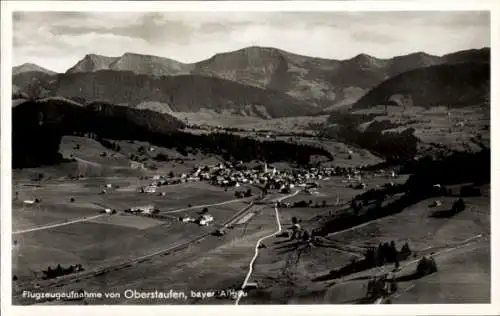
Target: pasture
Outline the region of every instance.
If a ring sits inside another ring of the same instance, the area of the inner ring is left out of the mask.
[[[223,222],[246,206],[246,202],[236,201],[211,207],[211,204],[235,200],[234,191],[217,188],[204,183],[190,183],[160,187],[160,192],[166,192],[165,196],[155,193],[149,194],[111,189],[105,194],[99,194],[107,183],[120,188],[136,188],[147,182],[133,178],[116,178],[89,178],[77,180],[49,180],[38,182],[33,186],[27,181],[14,187],[18,194],[18,200],[13,202],[13,240],[16,245],[13,254],[13,273],[17,278],[19,284],[36,280],[40,282],[41,272],[49,266],[77,264],[82,264],[86,270],[90,270],[112,265],[155,252],[183,241],[188,241],[213,230],[213,226],[206,227],[178,222],[176,217],[186,215],[197,216],[204,205],[215,218],[214,225]],[[126,208],[151,204],[165,214],[178,210],[170,218],[164,217],[160,219],[123,213]],[[117,214],[109,215],[100,213],[105,207],[117,210]],[[40,199],[40,202],[32,205],[24,204],[23,199]]]

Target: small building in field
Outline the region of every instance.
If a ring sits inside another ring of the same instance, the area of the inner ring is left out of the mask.
[[[150,185],[146,186],[141,189],[142,193],[155,193],[157,189],[157,186],[155,185]]]
[[[203,214],[198,220],[199,224],[203,226],[207,225],[212,222],[213,222],[214,219],[212,215],[207,214]]]
[[[143,206],[139,206],[133,207],[130,208],[130,212],[135,213],[142,213],[149,214],[153,213],[154,209],[154,206],[152,205],[147,205]]]
[[[144,169],[144,164],[139,162],[133,161],[131,161],[130,166],[131,169]]]
[[[183,217],[181,220],[183,223],[194,222],[194,219],[192,217],[186,216],[187,217]]]
[[[249,282],[245,285],[244,289],[246,290],[255,289],[259,288],[259,286],[257,282]]]

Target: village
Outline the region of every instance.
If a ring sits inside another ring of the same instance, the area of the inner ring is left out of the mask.
[[[260,198],[272,193],[288,194],[295,190],[310,194],[314,194],[320,185],[319,181],[330,181],[331,177],[344,178],[341,183],[345,183],[346,187],[361,190],[368,186],[363,182],[361,168],[319,167],[304,168],[289,170],[278,170],[275,166],[269,165],[265,162],[261,164],[257,164],[253,167],[249,167],[242,162],[233,164],[227,162],[213,165],[206,165],[195,168],[190,172],[181,174],[177,177],[171,173],[167,175],[156,175],[149,177],[150,183],[141,187],[139,191],[144,194],[156,194],[160,196],[166,196],[165,192],[158,192],[159,187],[164,186],[203,181],[211,185],[222,188],[226,191],[231,188],[235,190],[235,197],[243,199],[253,196],[252,187],[260,190]],[[152,205],[133,207],[125,211],[134,214],[154,214],[160,212]],[[187,217],[180,220],[184,222],[196,222],[203,226],[214,220],[209,214],[204,214],[197,220]],[[378,172],[388,178],[396,178],[395,170],[388,173],[383,169]],[[108,183],[101,193],[106,194],[107,190],[114,186]],[[283,203],[279,205],[286,208],[290,203]],[[108,214],[113,211],[107,209]]]

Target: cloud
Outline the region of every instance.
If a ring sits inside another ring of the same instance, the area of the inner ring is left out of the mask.
[[[182,12],[16,12],[13,16],[13,27],[14,63],[35,62],[49,69],[64,71],[73,65],[87,53],[118,56],[126,52],[132,52],[163,56],[186,62],[193,62],[207,58],[217,53],[234,50],[253,45],[270,46],[305,55],[336,59],[348,59],[362,52],[382,58],[419,51],[440,55],[457,50],[489,46],[490,25],[488,12],[436,12],[432,11],[412,12],[396,12]]]

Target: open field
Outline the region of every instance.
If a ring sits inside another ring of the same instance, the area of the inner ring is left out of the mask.
[[[394,240],[399,250],[404,242],[408,242],[414,254],[407,262],[402,262],[402,270],[395,276],[402,279],[398,283],[400,291],[388,298],[394,303],[489,303],[490,273],[489,236],[490,232],[489,187],[482,187],[483,196],[466,198],[467,209],[451,218],[433,218],[428,215],[439,209],[448,209],[456,198],[439,198],[444,204],[436,209],[427,206],[436,199],[425,200],[406,209],[401,213],[357,226],[342,232],[330,234],[327,238],[328,243],[305,245],[279,238],[267,248],[262,250],[256,265],[257,269],[251,281],[260,282],[261,286],[240,302],[244,304],[280,303],[291,304],[332,303],[336,304],[357,303],[365,296],[367,282],[371,276],[391,271],[393,265],[379,267],[353,274],[340,279],[324,278],[332,270],[348,264],[354,258],[361,258],[365,248]],[[405,280],[405,276],[415,271],[417,261],[424,255],[434,254],[438,267],[438,273],[421,278]],[[290,216],[287,209],[281,209],[280,213],[283,218]],[[301,216],[297,208],[295,215]]]
[[[379,121],[384,120],[388,120],[396,124],[401,124],[401,127],[389,129],[386,131],[400,131],[404,129],[411,128],[415,128],[415,136],[421,140],[426,144],[435,143],[448,146],[453,149],[458,150],[467,150],[470,148],[477,150],[477,145],[471,142],[470,138],[480,135],[482,143],[489,147],[490,137],[490,112],[489,107],[475,106],[461,108],[449,109],[445,106],[428,109],[420,107],[405,107],[388,106],[389,115],[385,111],[384,107],[380,106],[365,110],[358,110],[353,113],[358,114],[377,114],[374,120]],[[366,127],[372,121],[361,124]]]
[[[199,112],[174,112],[171,114],[189,124],[200,125],[205,125],[213,127],[222,126],[229,128],[238,128],[250,130],[266,130],[284,132],[295,132],[299,130],[311,130],[311,124],[321,124],[327,121],[328,115],[316,116],[308,116],[296,117],[280,118],[262,119],[255,117],[236,115],[232,115],[228,113],[217,113],[213,111],[201,111]]]
[[[92,269],[113,264],[151,253],[183,240],[190,240],[202,234],[211,232],[214,228],[202,227],[192,223],[181,223],[176,220],[176,216],[189,215],[196,217],[203,207],[207,207],[215,219],[214,225],[221,223],[249,204],[235,200],[233,190],[226,191],[203,183],[189,183],[160,187],[160,192],[167,192],[166,196],[151,194],[113,190],[104,195],[99,194],[103,186],[108,183],[122,187],[137,186],[139,180],[132,178],[89,178],[75,181],[51,180],[37,182],[37,186],[30,186],[25,182],[14,187],[18,192],[18,201],[13,201],[13,228],[15,245],[13,255],[13,274],[17,276],[19,284],[40,279],[42,269],[59,264],[63,266],[80,263],[87,269]],[[173,219],[158,219],[121,213],[125,208],[150,204],[166,213],[185,208],[189,209],[175,213]],[[110,215],[98,214],[104,207],[118,210],[118,214]],[[32,205],[27,205],[21,201],[26,198],[33,199],[38,198],[42,202]],[[74,202],[69,201],[70,197],[75,198]]]
[[[447,197],[438,199],[444,204],[434,209],[427,206],[437,199],[425,200],[406,209],[401,213],[374,221],[362,227],[342,233],[333,233],[328,238],[333,241],[350,244],[361,247],[393,240],[397,243],[408,241],[416,251],[428,248],[440,248],[479,234],[489,235],[490,230],[489,189],[484,189],[486,196],[466,198],[467,210],[449,218],[434,218],[430,216],[433,211],[449,209],[456,198]]]
[[[122,298],[95,300],[88,300],[92,304],[171,304],[216,303],[233,304],[234,297],[221,298],[201,299],[189,297],[189,292],[197,290],[206,291],[213,289],[220,289],[235,290],[241,285],[257,239],[275,230],[273,219],[273,210],[269,207],[257,206],[251,209],[256,215],[243,225],[237,225],[222,237],[209,236],[191,244],[185,249],[149,259],[138,264],[134,264],[127,268],[109,272],[105,274],[87,279],[83,279],[77,283],[73,282],[65,284],[58,290],[76,290],[83,288],[87,291],[112,291],[122,293]],[[123,293],[128,289],[135,289],[145,291],[163,291],[167,292],[171,289],[185,292],[188,296],[186,300],[136,299],[123,298]]]
[[[200,183],[160,187],[168,194],[164,197],[153,194],[137,194],[134,198],[135,204],[154,203],[165,215],[198,217],[203,205],[218,204],[206,207],[216,220],[210,227],[200,227],[196,224],[123,214],[107,215],[84,222],[16,235],[17,245],[14,249],[14,273],[18,278],[19,285],[36,280],[44,286],[37,273],[48,266],[82,263],[89,271],[116,264],[144,256],[148,258],[128,265],[118,270],[83,278],[76,282],[59,282],[62,289],[106,292],[110,290],[123,293],[120,298],[87,300],[92,304],[209,304],[213,303],[234,304],[235,293],[222,298],[193,298],[189,292],[226,289],[233,292],[241,286],[256,244],[260,238],[276,232],[276,221],[271,204],[250,206],[246,201],[233,201],[231,193]],[[431,218],[428,206],[433,200],[423,201],[394,216],[386,217],[327,237],[328,244],[305,247],[285,238],[271,237],[263,242],[265,248],[260,249],[249,282],[257,282],[260,287],[241,298],[241,304],[268,303],[353,303],[364,295],[367,276],[379,273],[383,267],[356,274],[341,280],[318,281],[314,279],[359,257],[365,247],[392,240],[400,247],[403,242],[408,241],[413,251],[421,255],[445,250],[477,237],[489,235],[489,187],[483,187],[483,197],[466,198],[467,210],[449,219]],[[19,210],[14,216],[19,224],[25,218],[49,217],[38,221],[40,225],[62,219],[65,215],[84,216],[96,212],[71,203],[50,204],[58,200],[49,188],[59,188],[57,184],[36,189],[45,207],[37,212],[31,209]],[[412,282],[400,282],[402,289],[409,289],[391,299],[413,302],[413,295],[432,301],[430,293],[427,298],[418,294],[425,289],[441,292],[454,285],[440,280],[449,274],[451,278],[462,261],[461,256],[444,255],[437,262],[447,271]],[[320,204],[323,199],[329,204],[335,202],[338,195],[346,201],[363,191],[348,188],[341,178],[333,177],[320,183],[317,196],[300,192],[288,198],[284,203],[311,199]],[[303,218],[303,227],[313,227],[316,220],[335,211],[335,206],[314,208],[279,208],[279,216],[283,230],[290,229],[292,216]],[[130,299],[123,296],[126,289],[184,291],[187,299]],[[81,203],[92,194],[84,194],[85,190],[94,190],[93,181],[80,180],[76,185],[68,186]],[[489,265],[482,260],[476,264],[470,264],[471,274],[478,273],[478,286],[484,289]],[[221,237],[210,236],[212,232],[239,211],[248,210],[233,220],[234,227]],[[488,293],[483,291],[475,297],[467,294],[441,295],[439,302],[461,298],[481,302]],[[125,206],[127,193],[117,191],[106,196],[108,205]],[[368,177],[364,179],[370,189],[388,181],[403,182],[406,178]],[[198,240],[178,250],[149,258],[147,255],[189,240]],[[449,207],[454,198],[442,198],[443,208]],[[486,259],[489,255],[484,250],[470,250],[478,253]],[[405,274],[414,264],[402,270]]]
[[[393,304],[437,304],[443,301],[456,304],[466,303],[481,304],[490,304],[491,271],[490,260],[490,242],[484,241],[458,250],[454,252],[450,252],[437,257],[437,263],[440,269],[438,273],[412,282],[404,287],[409,289],[390,299]]]
[[[189,155],[184,157],[159,147],[145,153],[146,163],[156,163],[156,168],[134,170],[130,168],[129,154],[138,152],[140,147],[151,148],[148,143],[120,141],[121,153],[105,149],[95,141],[82,142],[83,138],[71,137],[63,141],[62,152],[77,159],[57,167],[18,170],[14,172],[13,191],[18,193],[13,205],[13,274],[18,278],[14,283],[14,304],[32,304],[37,302],[19,296],[21,290],[48,291],[79,290],[120,293],[120,297],[85,300],[90,304],[235,304],[237,291],[249,274],[248,283],[257,282],[258,288],[241,297],[240,304],[264,304],[357,303],[364,296],[368,277],[387,271],[389,266],[371,269],[342,278],[319,281],[315,280],[363,255],[365,247],[394,240],[399,248],[406,240],[416,255],[402,268],[401,275],[413,270],[419,256],[433,252],[441,254],[437,257],[439,272],[421,279],[400,282],[401,292],[390,298],[393,302],[437,302],[454,302],[459,299],[468,302],[484,302],[489,296],[489,262],[488,243],[490,219],[489,187],[482,187],[483,197],[466,198],[467,210],[447,219],[430,217],[430,199],[411,206],[398,214],[382,218],[324,238],[322,243],[306,246],[282,237],[269,237],[259,246],[251,274],[248,266],[255,254],[258,240],[278,232],[274,204],[286,195],[272,193],[253,205],[260,191],[252,187],[253,197],[236,200],[234,193],[247,187],[222,189],[203,182],[184,183],[157,187],[157,193],[139,193],[140,187],[149,184],[153,175],[164,175],[172,170],[178,175],[201,165],[218,162],[215,157]],[[342,209],[357,195],[388,183],[404,183],[408,177],[370,174],[361,176],[366,189],[348,188],[348,178],[335,176],[315,181],[320,185],[310,192],[301,191],[282,202],[310,201],[315,207],[287,207],[278,209],[281,228],[286,231],[292,227],[292,216],[301,219],[300,225],[309,231]],[[323,144],[335,155],[334,166],[354,166],[382,162],[365,150],[326,140]],[[177,291],[186,293],[186,299],[132,299],[124,296],[125,290],[142,291]],[[86,271],[50,280],[43,280],[41,271],[57,265],[82,264]],[[215,220],[208,226],[180,222],[179,217],[198,218],[205,207]],[[125,208],[152,205],[160,211],[157,217],[124,213]],[[211,297],[201,298],[191,297],[191,291],[207,291],[227,289],[227,296],[220,298]],[[459,290],[457,283],[449,279],[460,279],[457,273],[466,273],[475,290]],[[154,157],[159,151],[174,159],[166,162],[155,162]],[[449,208],[456,198],[441,198],[443,209]],[[69,179],[67,175],[89,170],[81,179]],[[214,231],[230,223],[223,236],[214,236]],[[117,209],[118,213],[111,215],[99,213],[105,208]],[[39,203],[28,205],[22,201],[40,199]],[[69,301],[58,304],[80,304],[84,301]],[[314,143],[313,138],[303,137],[301,141]],[[112,184],[105,194],[100,194],[107,184]],[[41,180],[34,180],[40,172],[45,175]],[[101,151],[107,152],[106,157],[99,157]],[[282,169],[282,164],[272,164]],[[80,149],[73,148],[80,143]]]

